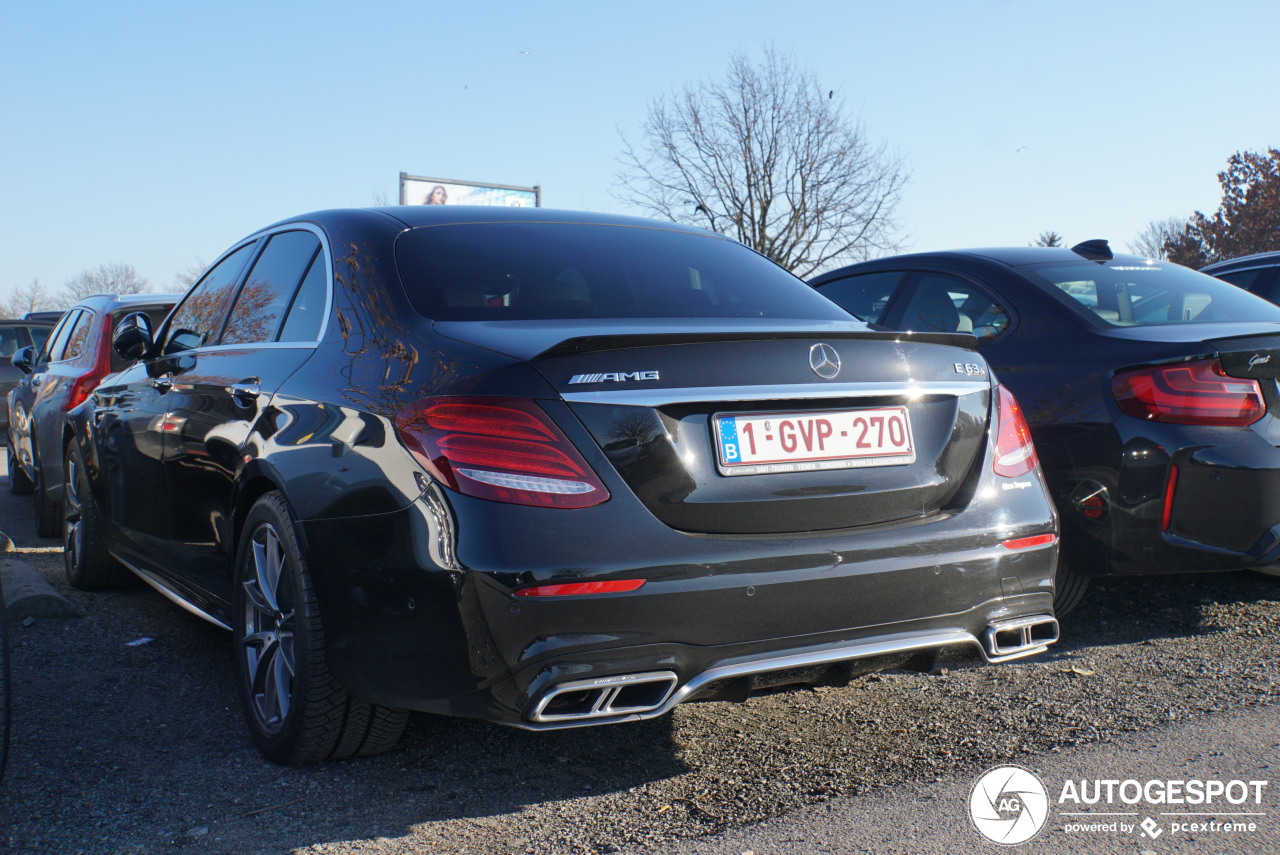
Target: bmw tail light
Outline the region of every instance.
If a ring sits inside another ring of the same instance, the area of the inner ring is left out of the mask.
[[[573,445],[533,400],[491,397],[440,397],[421,400],[401,410],[396,418],[396,432],[402,443],[437,480],[464,494],[509,503],[556,508],[586,508],[606,501],[610,494]]]
[[[1112,392],[1121,410],[1135,417],[1153,421],[1180,424],[1231,426],[1245,426],[1257,421],[1265,414],[1265,405],[1258,381],[1250,379],[1230,377],[1225,373],[1219,360],[1213,359],[1140,369],[1119,373],[1112,380]]]
[[[1017,477],[1033,470],[1037,464],[1037,458],[1029,427],[1013,394],[1002,385],[997,387],[998,429],[993,469],[997,475],[1010,478]]]

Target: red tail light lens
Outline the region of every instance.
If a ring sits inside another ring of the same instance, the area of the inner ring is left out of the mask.
[[[610,494],[576,449],[534,401],[525,399],[474,397],[442,397],[422,400],[402,409],[396,418],[396,432],[402,443],[433,476],[453,489],[471,496],[509,503],[558,508],[584,508],[605,502]]]
[[[1051,545],[1057,541],[1057,535],[1052,533],[1044,534],[1004,541],[1001,545],[1007,549],[1012,550],[1020,550],[1041,547]]]
[[[69,411],[84,402],[105,376],[108,372],[95,369],[75,379],[70,386],[67,397],[62,406],[63,411]]]
[[[646,583],[646,579],[632,579],[611,581],[557,584],[532,587],[517,590],[513,593],[519,597],[573,596],[627,592],[637,590]]]
[[[94,364],[82,375],[73,381],[68,391],[68,396],[62,405],[63,412],[70,411],[87,399],[92,392],[110,372],[110,326],[99,328]]]
[[[1033,470],[1038,463],[1029,427],[1013,394],[1002,385],[997,387],[998,432],[995,453],[994,470],[997,475],[1010,478],[1017,477]]]
[[[1245,426],[1259,420],[1266,412],[1259,384],[1254,379],[1227,377],[1219,361],[1215,359],[1133,370],[1117,374],[1112,382],[1113,394],[1122,411],[1138,418],[1167,423],[1202,425]]]

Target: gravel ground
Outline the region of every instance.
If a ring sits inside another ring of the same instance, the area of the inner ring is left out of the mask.
[[[998,667],[951,661],[930,675],[891,673],[859,679],[848,687],[781,691],[738,704],[690,704],[657,721],[539,735],[482,723],[416,716],[398,749],[383,756],[318,767],[280,768],[262,760],[248,741],[236,702],[227,634],[185,613],[148,589],[99,595],[73,591],[63,581],[60,551],[30,535],[30,504],[0,495],[0,523],[28,562],[84,612],[80,619],[36,621],[13,629],[15,720],[9,769],[0,794],[0,850],[15,853],[148,853],[176,848],[201,853],[605,853],[663,848],[833,799],[976,772],[1003,761],[1030,765],[1065,746],[1099,743],[1280,698],[1276,638],[1280,623],[1280,580],[1247,573],[1118,580],[1097,583],[1080,610],[1063,623],[1064,640],[1046,656]]]

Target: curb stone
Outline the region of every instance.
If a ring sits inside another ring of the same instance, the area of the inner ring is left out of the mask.
[[[42,618],[69,618],[81,616],[74,606],[24,561],[12,556],[13,542],[8,536],[0,531],[0,574],[3,578],[3,595],[6,613],[10,621],[21,621],[29,617]]]

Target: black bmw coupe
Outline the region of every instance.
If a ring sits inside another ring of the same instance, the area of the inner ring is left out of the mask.
[[[1015,399],[992,379],[970,336],[874,332],[758,254],[718,235],[668,223],[537,209],[410,207],[311,213],[257,231],[225,252],[155,330],[142,314],[121,321],[113,346],[133,364],[105,381],[73,415],[66,447],[66,564],[73,585],[101,589],[139,577],[191,612],[232,631],[245,718],[257,747],[274,762],[298,763],[373,753],[393,745],[412,709],[547,730],[651,717],[691,699],[742,699],[754,689],[789,683],[845,683],[855,674],[899,665],[928,668],[938,649],[960,645],[994,663],[1040,651],[1057,638],[1052,585],[1057,552],[1056,518]]]
[[[1280,555],[1280,307],[1226,283],[1172,263],[1112,253],[1106,241],[1090,241],[1071,248],[976,249],[897,256],[846,267],[811,280],[820,293],[867,321],[902,330],[969,333],[979,338],[979,350],[1022,404],[1062,518],[1063,554],[1057,581],[1057,613],[1064,614],[1078,603],[1092,576],[1226,570],[1276,565]]]

